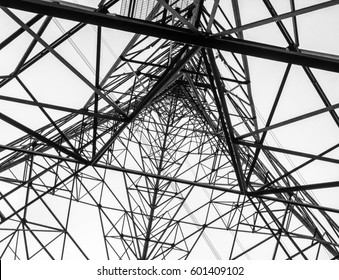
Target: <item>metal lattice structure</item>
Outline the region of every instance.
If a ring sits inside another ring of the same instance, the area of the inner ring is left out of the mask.
[[[145,20],[149,14],[154,8],[156,6],[157,2],[156,0],[151,1],[137,0],[127,0],[121,2],[121,6],[120,13],[122,16],[133,17],[131,18],[141,19]],[[166,3],[174,7],[171,8],[179,9],[179,11],[186,8],[190,5],[193,4],[193,0],[171,0]],[[162,14],[159,14],[159,18],[155,18],[152,20],[159,20],[161,15]]]
[[[332,40],[339,1],[239,1],[235,0],[179,1],[84,1],[0,0],[0,126],[1,130],[0,143],[0,255],[2,259],[190,259],[338,259],[339,253],[338,184],[339,143],[337,135],[339,124],[337,91],[339,66],[338,41]],[[140,2],[151,4],[153,9],[140,7]],[[332,28],[323,38],[318,35]]]

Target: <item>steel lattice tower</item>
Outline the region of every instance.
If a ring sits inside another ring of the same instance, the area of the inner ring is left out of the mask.
[[[339,145],[337,134],[339,125],[337,88],[339,59],[331,48],[338,50],[339,41],[322,41],[315,28],[319,27],[322,32],[335,26],[321,27],[320,19],[336,18],[339,1],[286,1],[261,0],[121,1],[117,0],[87,1],[0,0],[0,212],[0,255],[2,259],[244,259],[337,259],[339,255],[338,179]],[[324,49],[311,50],[310,43],[323,43]]]

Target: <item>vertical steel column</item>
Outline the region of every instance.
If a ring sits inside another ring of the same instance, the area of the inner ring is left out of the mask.
[[[299,36],[298,32],[297,19],[295,15],[292,18],[294,34],[294,39],[296,46],[299,46]],[[296,10],[295,4],[295,0],[290,0],[290,4],[292,12],[295,12]]]
[[[95,86],[99,91],[100,89],[100,69],[101,49],[101,41],[102,29],[99,25],[97,28],[97,40],[96,61],[96,71],[95,82]],[[97,136],[98,120],[97,116],[95,116],[93,120],[93,144],[92,157],[93,159],[96,153]],[[99,97],[97,93],[98,92],[94,92],[94,113],[98,115],[98,107]]]
[[[28,181],[27,186],[25,200],[25,205],[28,205],[29,198],[30,194],[30,190],[32,187],[32,182],[31,180],[33,172],[34,156],[35,155],[31,155],[29,160],[30,161],[25,163],[24,180]],[[25,207],[23,214],[23,218],[22,216],[21,221],[23,235],[25,247],[26,257],[28,261],[30,259],[26,233],[27,231],[27,215],[28,207]],[[34,144],[33,142],[32,149],[34,152]],[[33,141],[35,140],[30,140]]]
[[[257,123],[255,107],[253,97],[252,90],[250,82],[251,80],[248,61],[247,56],[242,54],[241,56],[242,58],[245,76],[247,81],[250,81],[247,85],[247,92],[251,110],[253,120],[254,128],[258,130],[258,123]],[[233,11],[235,17],[236,27],[238,27],[242,26],[242,24],[239,5],[238,0],[232,0]],[[244,38],[243,31],[240,30],[237,34],[239,38],[243,40]]]

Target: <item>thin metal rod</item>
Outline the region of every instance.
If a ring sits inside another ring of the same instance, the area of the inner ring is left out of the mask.
[[[289,253],[281,241],[276,235],[275,231],[265,217],[262,209],[259,208],[253,200],[253,198],[249,197],[249,201],[250,201],[252,205],[255,209],[258,214],[265,223],[267,228],[268,228],[272,235],[276,240],[277,242],[281,247],[290,260],[291,258],[289,254]],[[279,225],[279,223],[276,218],[274,214],[269,209],[265,201],[260,198],[258,198],[258,200],[260,203],[261,206],[262,204],[264,208],[267,212],[275,224],[278,229],[280,228]]]
[[[236,174],[240,189],[246,194],[246,184],[243,172],[237,145],[234,142],[234,133],[233,128],[228,109],[225,98],[225,93],[222,86],[220,82],[220,74],[217,67],[214,57],[212,49],[207,49],[207,53],[209,58],[209,63],[211,64],[211,68],[214,78],[211,77],[211,85],[216,84],[219,97],[215,96],[216,102],[220,98],[220,104],[219,108],[221,121],[223,122],[223,128],[229,151],[233,164]],[[208,65],[206,62],[206,68]]]
[[[126,119],[120,118],[112,115],[99,113],[95,113],[87,110],[70,108],[71,107],[65,107],[52,104],[44,103],[43,102],[31,101],[25,99],[21,99],[9,96],[1,95],[0,96],[0,100],[9,101],[7,102],[12,102],[34,106],[56,110],[70,113],[74,113],[78,115],[82,115],[90,117],[96,117],[101,119],[112,120],[122,122],[126,121]]]
[[[209,33],[211,32],[211,30],[215,17],[219,4],[220,0],[214,0],[214,2],[211,13],[209,20],[208,25],[206,29],[206,32]]]
[[[97,39],[96,60],[96,66],[95,87],[99,89],[100,89],[100,70],[101,50],[102,30],[102,29],[99,25],[97,28]],[[97,138],[98,120],[95,116],[93,122],[93,141],[92,158],[96,155]],[[98,115],[98,106],[99,98],[98,94],[94,91],[94,113]]]
[[[39,107],[39,108],[45,116],[58,132],[64,140],[69,146],[73,151],[76,154],[78,154],[77,150],[75,148],[70,141],[66,136],[61,130],[59,127],[50,116],[43,107]],[[31,92],[18,76],[16,78],[19,83],[31,98],[35,104],[37,101],[37,100]]]
[[[307,65],[303,65],[304,70],[323,102],[327,107],[331,106],[331,104],[328,98],[311,70]],[[300,52],[296,44],[293,40],[287,29],[284,24],[281,20],[280,20],[276,22],[276,23],[282,34],[285,38],[288,44],[289,44],[289,48],[295,51]],[[278,14],[277,13],[270,1],[271,0],[263,0],[267,8],[272,16],[276,16]],[[330,113],[337,126],[339,127],[339,118],[338,114],[334,111],[330,111]]]
[[[182,16],[174,9],[167,3],[163,0],[155,0],[159,3],[174,16],[176,17],[185,25],[193,32],[197,34],[199,34],[199,33],[198,29]]]
[[[73,152],[69,150],[64,147],[59,145],[53,141],[41,135],[37,132],[32,130],[26,126],[0,112],[0,119],[1,119],[6,122],[20,130],[21,130],[48,145],[74,158],[83,163],[87,162],[86,161],[86,160],[81,157],[80,155]]]
[[[256,244],[244,251],[236,256],[235,256],[230,260],[235,260],[254,249],[263,244],[275,236],[274,235],[273,233],[272,235],[268,237]]]
[[[270,125],[275,113],[277,107],[284,88],[291,68],[291,64],[288,64],[288,65],[286,69],[282,80],[279,88],[274,102],[267,121],[266,123],[266,127]],[[251,176],[253,172],[258,158],[261,150],[260,148],[263,143],[264,143],[267,133],[268,132],[264,132],[260,139],[259,143],[260,145],[256,148],[247,176],[246,181],[247,185],[250,182]]]
[[[292,19],[294,35],[294,40],[296,45],[299,46],[299,39],[298,28],[297,19],[296,15],[293,15]],[[296,13],[295,0],[290,0],[290,4],[292,12]],[[332,2],[334,1],[329,1]]]
[[[25,29],[21,27],[13,33],[8,37],[0,43],[0,50],[1,50],[26,31],[25,30]],[[35,16],[25,24],[28,25],[26,26],[30,27],[36,23],[37,22],[44,17],[42,14],[40,14]]]
[[[255,196],[259,195],[272,194],[288,193],[292,193],[300,191],[314,190],[330,188],[338,188],[339,186],[339,181],[332,181],[334,182],[329,182],[313,184],[303,185],[291,187],[285,187],[273,188],[265,190],[261,190],[257,191],[249,192],[249,195],[253,195]]]
[[[24,54],[14,71],[14,75],[16,75],[19,71],[20,69],[27,59],[37,43],[37,42],[34,38]],[[47,17],[39,29],[37,33],[37,35],[41,37],[44,31],[45,31],[49,24],[52,18],[51,17]]]
[[[258,129],[258,125],[256,115],[255,106],[252,91],[251,83],[249,82],[247,85],[247,93],[250,105],[252,116],[253,122],[255,129]],[[232,0],[233,11],[234,13],[236,25],[238,27],[242,25],[240,10],[238,0]],[[244,71],[246,79],[246,81],[250,81],[251,80],[249,67],[247,55],[242,54],[242,58]],[[243,40],[244,38],[243,31],[238,31],[237,34],[238,38]]]
[[[268,18],[254,22],[234,28],[229,29],[212,35],[216,37],[226,36],[241,31],[243,31],[257,27],[267,24],[276,22],[280,20],[282,20],[300,15],[305,14],[322,9],[337,5],[339,4],[339,0],[333,0],[318,4],[317,4],[290,12],[285,13],[280,15],[278,15]]]
[[[245,138],[256,135],[257,134],[271,130],[296,122],[309,118],[316,116],[320,114],[328,112],[339,108],[339,103],[338,103],[334,105],[333,105],[304,114],[287,120],[268,126],[265,127],[252,132],[241,135],[237,137],[236,136],[236,140],[244,139]]]
[[[277,241],[276,245],[274,250],[272,259],[274,260],[276,257],[276,255],[278,251],[279,246],[279,242],[280,242],[283,230],[282,229],[285,225],[286,218],[288,213],[289,207],[290,207],[288,203],[284,212],[283,220],[281,224],[282,228],[279,228],[278,231],[278,240],[280,241]]]
[[[261,150],[266,150],[278,152],[285,154],[295,155],[298,156],[303,157],[310,158],[314,160],[317,160],[339,164],[339,159],[337,159],[321,156],[292,150],[286,149],[270,146],[264,145],[257,143],[253,143],[241,141],[237,141],[238,144],[241,145],[250,147],[254,147]]]

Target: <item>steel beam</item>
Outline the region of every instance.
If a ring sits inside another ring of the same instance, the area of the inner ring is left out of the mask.
[[[0,119],[11,125],[24,132],[30,135],[40,141],[54,148],[59,151],[64,153],[76,159],[80,162],[82,163],[86,163],[86,160],[80,156],[80,155],[73,152],[64,147],[57,144],[51,140],[41,135],[37,132],[32,130],[24,125],[9,117],[4,114],[0,113]]]
[[[294,9],[293,8],[291,12],[289,12],[271,17],[253,22],[233,28],[226,30],[225,30],[214,35],[216,37],[220,37],[225,36],[242,31],[250,29],[268,24],[276,22],[282,20],[291,18],[295,18],[297,16],[313,12],[322,9],[337,5],[339,4],[339,0],[332,0],[323,3],[317,4],[296,10]]]
[[[61,161],[76,163],[78,163],[78,160],[73,158],[74,157],[65,157],[54,154],[48,154],[40,151],[36,151],[28,150],[23,148],[11,146],[4,145],[0,144],[0,149],[3,150],[7,150],[15,152],[17,152],[28,155],[32,155],[49,158],[49,159],[53,159]],[[0,173],[1,172],[4,170],[0,169]]]
[[[339,108],[339,103],[332,105],[318,110],[295,117],[281,122],[268,126],[265,127],[252,132],[241,135],[235,138],[238,140],[250,137],[256,135],[260,133],[269,131],[279,127],[285,126],[292,123],[296,122],[322,114]]]
[[[97,168],[102,168],[115,171],[125,172],[133,174],[140,175],[153,178],[159,178],[163,180],[167,180],[171,182],[175,182],[187,185],[190,185],[209,189],[219,191],[241,195],[243,195],[243,192],[237,189],[231,188],[220,187],[215,185],[213,185],[206,183],[196,182],[188,180],[172,177],[165,176],[147,172],[139,171],[122,167],[111,165],[105,165],[96,163],[92,165]],[[279,202],[298,206],[320,210],[329,212],[338,213],[339,215],[339,209],[323,206],[315,204],[306,203],[290,200],[279,198],[275,196],[266,196],[258,192],[247,192],[247,197],[255,197],[266,200]]]
[[[311,70],[308,66],[304,65],[303,68],[310,81],[311,81],[314,87],[318,93],[323,102],[326,106],[331,106],[331,104],[328,98],[320,85],[317,80],[315,76]],[[284,23],[280,20],[276,22],[276,23],[281,32],[281,34],[285,37],[286,41],[291,49],[293,49],[298,52],[301,52],[298,48],[296,44],[293,40]],[[277,16],[277,13],[270,1],[271,0],[263,0],[263,1],[266,6],[272,17]],[[333,119],[339,128],[339,117],[335,111],[330,111],[330,113]]]
[[[266,127],[270,125],[274,115],[277,107],[284,88],[286,83],[287,78],[290,72],[291,66],[289,63],[286,69],[281,83],[274,102],[267,121],[266,123]],[[264,142],[267,134],[265,131],[258,142],[260,145],[256,147],[252,162],[249,169],[246,181],[246,183],[249,183],[250,179],[255,167],[257,161],[261,150],[261,146]]]
[[[0,6],[18,9],[20,10],[62,18],[74,21],[97,25],[104,27],[166,39],[199,46],[223,50],[266,59],[321,69],[335,72],[339,72],[339,60],[321,56],[314,54],[307,54],[285,48],[245,40],[230,38],[214,38],[208,34],[196,34],[191,31],[184,28],[179,28],[171,26],[167,26],[159,25],[153,22],[144,21],[120,16],[113,14],[105,14],[93,11],[94,9],[86,9],[77,5],[67,6],[60,3],[34,0],[0,0]]]
[[[236,174],[240,189],[246,194],[246,184],[243,172],[241,167],[241,163],[239,153],[237,148],[237,144],[234,143],[234,135],[233,126],[230,117],[228,107],[226,102],[224,89],[222,84],[220,80],[220,74],[217,67],[213,53],[212,49],[207,49],[207,53],[209,60],[208,62],[206,57],[204,53],[205,58],[205,62],[207,70],[210,74],[210,81],[212,89],[218,109],[225,137],[228,147],[233,166]]]
[[[253,196],[270,194],[274,194],[287,193],[300,191],[313,190],[323,189],[330,188],[338,188],[339,186],[339,181],[333,181],[335,182],[330,182],[314,184],[304,185],[300,186],[288,187],[272,189],[263,190],[251,192],[250,191],[249,195]]]
[[[73,151],[76,155],[77,154],[77,150],[76,149],[70,141],[56,123],[50,116],[46,110],[42,107],[39,107],[40,110],[43,114],[49,121],[57,131],[60,135],[61,137]],[[34,95],[31,92],[28,88],[22,81],[18,76],[17,79],[17,80],[21,86],[34,102],[38,102]]]
[[[250,147],[253,147],[259,150],[265,150],[277,152],[285,154],[295,155],[296,156],[308,158],[315,160],[323,161],[332,163],[339,164],[339,159],[321,156],[298,151],[280,148],[278,147],[268,146],[261,143],[253,143],[242,141],[235,141],[237,144]]]
[[[71,113],[75,113],[76,114],[90,117],[116,121],[124,122],[127,120],[116,116],[98,112],[97,113],[89,111],[82,109],[77,109],[46,103],[27,100],[3,95],[0,95],[0,100],[28,105],[30,106],[34,106],[42,108],[46,108],[63,112]]]
[[[302,168],[310,164],[318,158],[319,156],[324,159],[324,157],[323,156],[333,151],[339,147],[339,145],[338,143],[333,146],[317,155],[315,157],[313,156],[307,161],[303,163],[296,167],[295,167],[291,170],[286,172],[282,175],[275,179],[265,184],[262,188],[263,189],[264,189],[289,176],[296,172]],[[286,152],[285,150],[284,154]]]
[[[25,29],[21,27],[0,43],[0,50],[1,50],[8,45],[14,40],[18,37],[23,33],[25,32]],[[30,20],[25,24],[29,27],[30,27],[37,22],[44,16],[42,15],[36,15],[35,17]]]
[[[248,99],[250,103],[251,112],[255,129],[258,129],[258,124],[257,119],[256,112],[253,99],[252,88],[250,83],[247,84],[247,89]],[[238,0],[232,0],[233,12],[235,16],[235,20],[236,24],[237,27],[242,26],[242,23],[240,10]],[[243,63],[244,73],[247,81],[251,81],[249,66],[248,59],[246,55],[242,55],[242,59]],[[238,38],[243,40],[244,38],[243,31],[239,31],[236,33]]]

